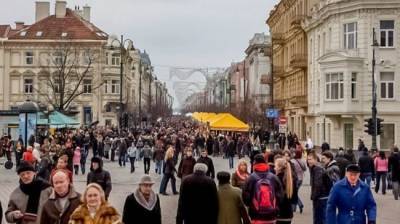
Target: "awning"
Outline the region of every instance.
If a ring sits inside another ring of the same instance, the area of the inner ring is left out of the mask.
[[[217,119],[211,121],[213,122],[210,122],[210,130],[233,131],[236,132],[248,132],[249,130],[249,126],[243,122],[232,115],[228,113],[221,116]]]
[[[38,117],[37,124],[40,125],[49,125],[51,129],[52,128],[62,128],[66,127],[77,128],[80,126],[80,123],[73,118],[63,114],[62,113],[57,111],[54,111],[50,113],[49,118],[45,118],[45,115],[41,112],[38,113]]]

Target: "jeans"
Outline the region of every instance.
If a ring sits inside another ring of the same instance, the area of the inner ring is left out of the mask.
[[[234,168],[234,157],[230,156],[228,158],[229,164],[229,168],[232,169]]]
[[[398,200],[400,192],[400,185],[399,181],[394,181],[392,182],[393,188],[393,192],[395,200]]]
[[[135,170],[135,166],[134,165],[136,158],[137,157],[129,157],[131,165],[131,172],[132,174]]]
[[[144,170],[145,174],[149,174],[150,166],[150,158],[144,158],[143,160],[144,166]]]
[[[86,160],[82,160],[80,161],[81,167],[81,171],[84,176],[85,173],[85,168]]]
[[[172,191],[174,194],[177,193],[176,188],[176,179],[173,173],[171,174],[164,174],[164,175],[161,182],[160,187],[160,194],[162,194],[166,193],[166,190],[169,179],[171,179],[171,185]]]
[[[157,161],[155,161],[155,167],[156,165],[155,172],[161,175],[162,168],[163,164],[163,161],[161,160]]]
[[[79,165],[75,165],[73,166],[75,174],[76,175],[78,175],[79,171]]]
[[[369,186],[371,186],[372,177],[372,173],[363,173],[360,175],[360,179],[364,182]]]
[[[301,212],[302,210],[304,206],[304,205],[300,198],[300,196],[298,193],[298,198],[297,203],[292,204],[293,210],[295,212],[298,205],[300,209]],[[302,180],[298,180],[300,181],[297,181],[297,191],[299,191],[299,190],[302,185]]]
[[[325,224],[326,222],[326,214],[327,200],[329,199],[325,198],[327,199],[321,199],[313,200],[313,224]]]
[[[126,164],[126,154],[125,153],[121,153],[119,156],[119,163],[120,167],[124,166],[125,168]]]
[[[379,171],[377,172],[376,173],[376,181],[375,192],[378,193],[379,191],[380,185],[380,181],[382,178],[382,193],[385,194],[386,192],[386,186],[387,186],[386,184],[387,172],[383,172]]]

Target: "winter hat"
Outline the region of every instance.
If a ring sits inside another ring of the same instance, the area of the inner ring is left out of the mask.
[[[194,167],[194,172],[199,171],[205,173],[207,172],[208,168],[206,164],[202,163],[196,163]]]
[[[262,163],[266,163],[264,156],[261,154],[257,154],[256,156],[255,154],[254,160],[254,164]]]
[[[25,161],[21,161],[19,166],[18,167],[17,171],[18,175],[23,172],[27,171],[31,171],[35,172],[35,169],[34,168],[30,163]]]
[[[91,163],[96,163],[101,164],[102,162],[101,158],[97,157],[93,157],[91,160]]]
[[[351,164],[346,167],[346,172],[358,173],[362,172],[361,171],[360,167],[356,164]]]
[[[152,180],[151,176],[147,175],[143,175],[141,178],[139,183],[138,183],[139,185],[146,184],[154,184],[156,183]]]

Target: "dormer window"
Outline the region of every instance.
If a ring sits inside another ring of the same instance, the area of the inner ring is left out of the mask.
[[[26,31],[22,31],[20,34],[20,36],[25,36],[26,35]]]
[[[37,37],[41,37],[43,33],[42,31],[38,31],[36,34]]]
[[[64,32],[61,34],[61,37],[67,37],[68,33]]]

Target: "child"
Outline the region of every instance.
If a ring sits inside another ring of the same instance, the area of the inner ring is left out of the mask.
[[[73,161],[73,168],[74,166],[75,175],[78,175],[80,162],[81,158],[81,151],[80,147],[76,147],[74,152]]]

